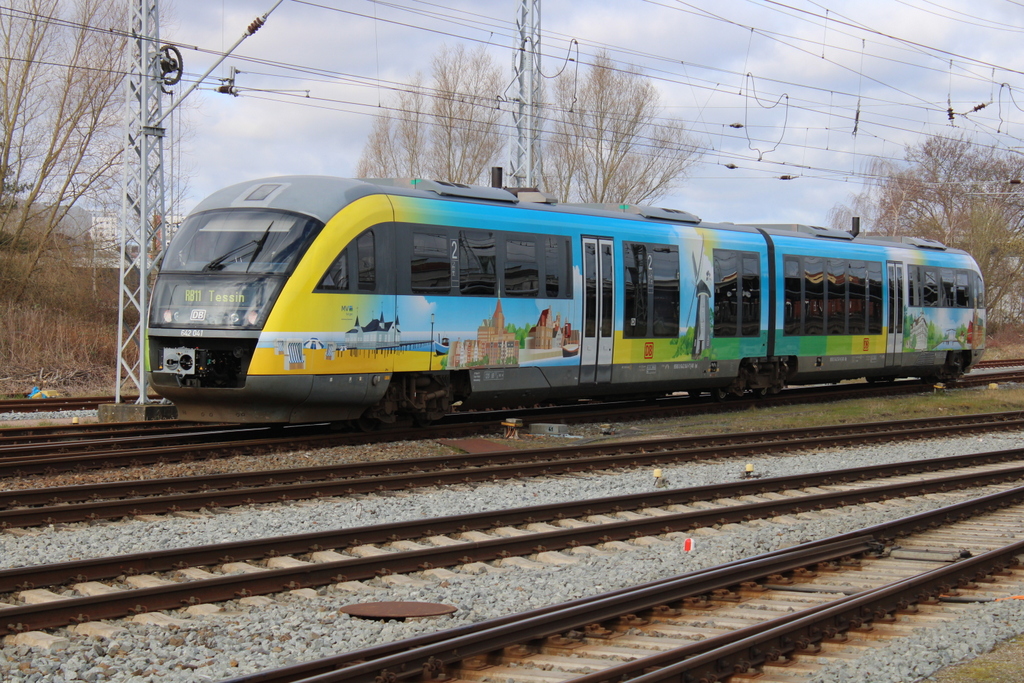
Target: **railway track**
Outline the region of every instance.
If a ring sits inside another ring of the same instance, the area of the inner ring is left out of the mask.
[[[950,417],[720,435],[669,437],[637,441],[588,443],[538,449],[514,449],[483,454],[451,455],[252,472],[113,482],[52,488],[0,491],[0,528],[24,527],[257,504],[412,489],[422,487],[647,466],[656,467],[674,463],[854,444],[923,438],[969,432],[1021,429],[1024,425],[1024,412]],[[46,471],[52,462],[28,457],[0,461],[0,473],[21,474]],[[893,466],[895,471],[919,471],[949,467],[950,459],[930,459]],[[1024,451],[1013,449],[977,456],[979,462],[1007,462],[1021,457]],[[874,471],[863,471],[856,476],[870,476]]]
[[[26,413],[66,411],[96,410],[100,404],[115,403],[115,396],[86,396],[84,397],[57,397],[30,399],[29,398],[0,400],[0,413]],[[138,396],[123,396],[123,403],[133,403],[137,401]],[[157,396],[152,400],[159,400]]]
[[[695,405],[683,397],[656,401],[621,402],[610,407],[605,404],[558,409],[483,412],[452,416],[443,424],[424,429],[392,430],[370,434],[339,433],[330,429],[329,425],[262,426],[210,425],[171,421],[167,423],[127,423],[141,427],[138,434],[124,431],[124,425],[103,429],[98,424],[83,432],[66,427],[16,428],[0,431],[0,476],[21,476],[91,470],[278,452],[303,448],[318,448],[430,438],[452,438],[492,434],[500,428],[495,421],[519,415],[525,421],[545,421],[563,423],[642,419],[708,412],[710,404]],[[884,387],[862,384],[844,388],[843,397],[869,397],[896,391],[914,393],[922,391],[920,383],[907,382]],[[837,393],[813,388],[794,391],[778,399],[778,404],[818,401],[824,396],[834,399]],[[1024,374],[1002,373],[962,380],[961,387],[1024,378]],[[750,399],[723,404],[737,410],[759,405],[775,405],[777,396],[766,401]]]
[[[849,660],[875,649],[881,639],[905,637],[915,628],[933,628],[970,617],[972,603],[1009,598],[1024,587],[1024,571],[1017,563],[1024,541],[960,543],[950,540],[966,533],[1000,533],[1024,519],[1019,502],[1000,512],[982,512],[985,504],[1000,505],[1007,500],[999,494],[972,503],[761,556],[612,593],[285,668],[231,679],[227,683],[279,683],[314,680],[318,683],[362,683],[415,680],[535,682],[610,683],[623,680],[651,683],[690,681],[707,683],[748,680],[770,683],[791,682],[829,664]],[[970,517],[950,524],[953,516]]]
[[[523,555],[547,562],[572,562],[571,553],[616,551],[620,546],[677,542],[694,528],[751,521],[895,498],[986,486],[988,495],[864,530],[665,581],[527,614],[514,640],[487,640],[492,647],[477,651],[466,646],[462,636],[495,628],[504,633],[523,616],[461,630],[453,643],[442,634],[353,654],[238,680],[292,681],[344,667],[338,680],[353,681],[367,671],[371,681],[404,653],[445,645],[444,674],[459,680],[480,680],[473,670],[526,682],[503,669],[552,663],[547,655],[581,657],[589,646],[635,647],[646,639],[675,630],[674,637],[645,647],[665,650],[658,657],[682,647],[692,659],[696,638],[729,640],[783,624],[766,618],[791,610],[784,623],[797,622],[810,614],[839,608],[841,621],[822,629],[803,646],[780,649],[780,658],[808,648],[849,628],[887,620],[895,608],[863,610],[868,592],[905,611],[913,603],[943,595],[1015,564],[1014,556],[1024,551],[1024,487],[1008,487],[1003,482],[1024,479],[1024,465],[993,467],[966,463],[965,470],[936,478],[904,474],[885,484],[826,485],[827,477],[797,492],[766,480],[758,493],[723,486],[714,504],[700,506],[706,492],[689,495],[686,490],[540,507],[262,540],[13,569],[0,571],[0,590],[10,606],[0,607],[0,635],[220,601],[425,570],[442,578],[444,568],[496,561],[512,567]],[[902,584],[920,572],[908,570],[914,564],[927,569],[922,582],[892,593],[894,574]],[[604,659],[601,668],[623,661],[606,674],[616,681],[625,663],[646,653]],[[862,474],[828,473],[837,482]],[[954,574],[934,574],[945,564],[958,568]],[[68,586],[62,595],[38,587]],[[1013,569],[1008,576],[1024,582],[1024,572]],[[653,624],[651,634],[641,637],[635,632]],[[995,550],[1011,536],[1013,545]],[[746,669],[764,664],[755,657]],[[1019,584],[1001,594],[1021,591]]]
[[[25,413],[82,410],[94,410],[101,404],[115,403],[114,396],[94,396],[90,397],[63,397],[32,399],[16,399],[0,400],[0,413]],[[871,391],[873,396],[914,391],[915,385],[919,390],[921,383],[917,380],[901,380],[896,382],[867,386],[855,383],[842,385],[842,390],[831,389],[838,400],[848,395],[855,396]],[[971,386],[988,381],[1015,381],[1021,379],[1022,372],[1006,372],[1002,377],[967,374],[954,384],[962,386]],[[766,400],[773,403],[782,403],[809,393],[819,396],[823,389],[816,387],[797,387],[783,391],[784,395],[764,397],[755,400]],[[1024,358],[994,361],[982,361],[974,367],[974,371],[1001,368],[1024,367]],[[570,418],[572,413],[578,411],[586,413],[601,412],[601,405],[583,402],[575,411],[564,406],[558,408]],[[504,414],[527,415],[538,412],[534,409],[511,409],[500,411]],[[473,412],[449,416],[454,420],[472,419]],[[621,406],[615,401],[616,405],[608,414],[616,414],[621,408],[632,409],[627,405]],[[133,403],[138,399],[134,396],[125,396],[122,402]],[[651,401],[640,401],[636,409],[648,405]],[[735,404],[738,399],[732,398],[728,403]],[[716,403],[706,397],[702,401]],[[741,399],[749,402],[756,399]],[[130,423],[142,425],[146,423]]]
[[[1024,366],[1024,359],[1002,359],[1000,360],[983,360],[976,364],[973,369],[987,369]]]

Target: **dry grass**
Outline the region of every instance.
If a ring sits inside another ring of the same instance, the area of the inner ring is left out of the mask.
[[[112,393],[117,355],[116,325],[81,319],[59,310],[21,307],[10,303],[0,303],[0,319],[4,320],[0,334],[0,395],[23,395],[34,386],[70,394]]]
[[[73,266],[73,249],[56,250],[41,261],[24,290],[14,280],[0,278],[0,370],[0,396],[23,396],[35,386],[60,392],[66,395],[112,394],[118,353],[117,328],[118,277],[115,270]],[[22,254],[7,253],[6,264],[16,272],[26,257]]]
[[[987,336],[986,343],[986,349],[984,358],[988,360],[994,360],[1015,359],[1024,357],[1024,329],[1014,327],[1004,326],[994,333]]]

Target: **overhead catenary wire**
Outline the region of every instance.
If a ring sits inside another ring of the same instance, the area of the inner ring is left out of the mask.
[[[720,85],[720,81],[701,79],[690,72],[690,68],[698,69],[717,68],[694,64],[679,62],[668,57],[635,51],[618,52],[618,54],[646,55],[660,63],[676,63],[684,73],[674,73],[669,70],[645,69],[646,75],[657,82],[673,85],[680,84],[692,89],[703,90],[708,93],[709,101],[700,110],[705,114],[716,112],[716,106],[710,104],[710,98],[724,92]],[[874,98],[864,94],[863,112],[866,116],[871,111],[869,119],[873,129],[879,132],[886,130],[899,135],[920,134],[920,119],[914,119],[908,116],[904,117],[904,125],[897,124],[897,119],[886,113],[885,123],[880,117],[883,113],[880,108],[884,106],[919,107],[922,112],[945,112],[946,108],[932,102],[920,101],[917,105],[892,99]],[[835,98],[844,96],[840,89],[825,90],[807,82],[793,86],[811,92],[822,92],[822,97],[817,100],[809,97],[801,98],[790,95],[790,106],[794,111],[831,116],[838,116],[851,122],[851,126],[860,118],[855,110],[833,103]],[[289,71],[298,78],[307,78],[306,74],[321,73],[328,80],[335,78],[351,78],[373,83],[387,90],[400,90],[403,84],[397,83],[384,84],[381,80],[351,75],[341,76],[327,75],[328,72],[299,64],[291,64],[269,60],[260,60],[238,55],[238,59],[252,63],[266,64],[272,68]],[[500,33],[511,23],[462,11],[459,15],[458,25],[476,30],[487,30],[489,36],[496,32]],[[408,7],[396,2],[376,2],[373,6],[386,6],[413,13],[417,16],[440,16],[429,8],[438,6],[434,3],[411,0],[420,6],[415,12]],[[830,145],[826,144],[818,147],[806,143],[802,144],[793,143],[782,148],[802,149],[803,151],[821,149],[839,154],[850,154],[850,151],[829,149]],[[986,122],[975,122],[976,129],[982,132],[1002,135],[1002,116],[1000,111],[997,115],[999,126],[994,123],[985,131]],[[785,87],[786,78],[778,78],[778,74],[756,74],[763,84],[779,83],[781,87]],[[401,24],[417,30],[429,30],[436,33],[437,29],[417,25],[413,22],[404,22]],[[1007,96],[1016,107],[1011,84],[1007,83],[1007,94],[1002,93],[1003,87],[1000,87],[1000,97]],[[295,0],[296,4],[314,5],[337,11],[341,11],[321,3],[312,3]],[[835,13],[829,13],[828,18],[830,31],[837,26]],[[581,51],[581,58],[576,60],[577,64],[589,63],[590,59],[585,52]],[[349,106],[354,106],[362,113],[367,113],[365,104],[353,102]],[[890,139],[886,141],[896,148],[902,146],[898,139]],[[264,93],[272,99],[278,89],[260,88],[272,92]],[[752,162],[750,158],[737,155],[734,160],[744,162]],[[698,122],[707,127],[708,122],[702,114]],[[753,125],[742,134],[744,138],[752,134]],[[778,97],[779,93],[765,93],[765,97]],[[802,125],[796,125],[808,132],[812,128]],[[280,101],[290,101],[290,97],[282,96]],[[446,34],[455,36],[457,32],[449,30]],[[608,46],[614,50],[626,49],[613,46]],[[886,139],[875,134],[875,138],[885,141]],[[211,54],[219,52],[212,50],[204,50]],[[597,47],[603,47],[598,43],[589,43]],[[829,130],[832,126],[824,126],[822,130]],[[288,75],[274,75],[287,79]],[[0,8],[1,13],[10,8]],[[774,4],[785,6],[783,2]],[[706,149],[714,149],[709,144]],[[686,121],[689,125],[696,122]],[[468,39],[464,35],[459,39]],[[326,102],[332,98],[323,98]],[[908,125],[916,122],[919,125]],[[863,120],[858,122],[863,126]],[[722,150],[714,150],[718,153]]]
[[[789,86],[805,88],[813,86],[773,78],[770,76],[760,75],[760,79],[770,82],[777,82]],[[203,50],[195,46],[186,45],[181,43],[171,43],[186,49],[192,49],[211,54],[220,54],[220,51],[210,50]],[[656,73],[646,73],[653,80],[660,80],[666,82],[679,82],[669,78],[660,76]],[[282,63],[278,61],[278,65],[283,68],[289,67],[300,70],[303,68],[299,65]],[[907,104],[898,102],[891,100],[879,100],[883,102],[888,102],[892,104]],[[337,11],[344,11],[334,8],[330,8],[324,5],[315,5]],[[692,64],[699,68],[715,68],[702,65]],[[292,0],[304,4],[311,4],[303,1],[305,0]],[[368,15],[362,15],[345,11],[347,13],[368,17]],[[741,76],[743,72],[734,72]],[[618,50],[619,48],[610,48]]]

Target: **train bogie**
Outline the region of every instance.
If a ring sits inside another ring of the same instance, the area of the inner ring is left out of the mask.
[[[237,185],[215,194],[197,207],[167,249],[151,300],[148,362],[154,389],[175,402],[183,419],[265,422],[355,421],[364,425],[407,419],[422,423],[442,417],[454,406],[499,407],[584,399],[663,395],[680,391],[731,394],[776,392],[788,384],[830,382],[857,378],[952,377],[974,364],[984,348],[984,291],[980,274],[969,255],[931,243],[869,239],[804,226],[708,224],[685,212],[630,206],[577,206],[522,201],[510,191],[419,181],[362,181],[315,177],[284,177]]]

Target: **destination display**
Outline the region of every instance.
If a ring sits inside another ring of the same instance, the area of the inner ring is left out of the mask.
[[[262,323],[261,317],[265,312],[280,288],[281,280],[275,277],[234,278],[212,281],[208,279],[201,284],[196,283],[195,279],[187,276],[178,277],[164,276],[154,289],[151,311],[151,324],[162,326],[244,327],[255,327]]]

